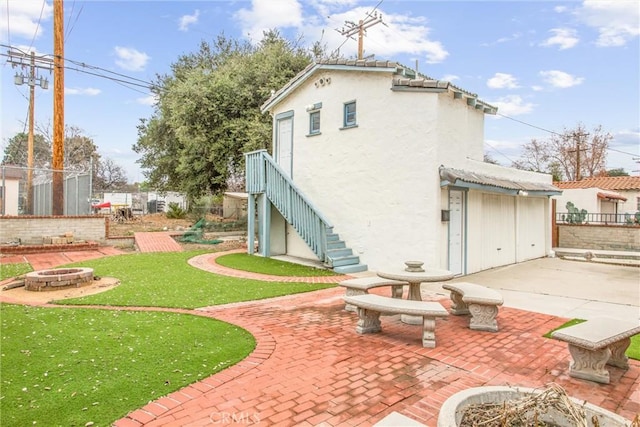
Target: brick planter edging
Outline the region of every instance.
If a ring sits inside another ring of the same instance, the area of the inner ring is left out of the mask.
[[[79,251],[84,251],[95,250],[101,246],[95,242],[85,242],[83,243],[78,243],[54,245],[28,245],[6,246],[0,246],[0,254],[12,254],[17,255],[22,254],[45,253],[56,252]]]

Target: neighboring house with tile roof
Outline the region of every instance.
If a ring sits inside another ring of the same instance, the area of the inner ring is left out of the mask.
[[[566,212],[566,202],[572,202],[578,209],[585,209],[588,213],[599,214],[634,214],[640,210],[640,176],[621,176],[619,177],[593,177],[575,181],[555,182],[554,185],[563,190],[562,195],[553,197],[557,200],[557,212]]]
[[[551,251],[551,196],[562,192],[552,185],[551,175],[511,169],[484,162],[484,114],[495,114],[497,109],[477,96],[448,82],[429,78],[394,62],[362,60],[331,60],[311,64],[271,96],[261,108],[273,117],[273,153],[261,150],[246,154],[249,218],[258,217],[257,222],[249,221],[249,235],[258,234],[258,250],[263,256],[287,255],[320,260],[340,273],[402,267],[405,260],[422,260],[426,267],[448,269],[457,274],[466,274],[549,255]],[[253,254],[253,244],[247,250]]]

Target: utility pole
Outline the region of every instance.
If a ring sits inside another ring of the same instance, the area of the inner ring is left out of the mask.
[[[363,59],[363,45],[364,31],[369,28],[379,23],[383,23],[382,20],[382,14],[378,15],[375,11],[373,14],[368,14],[367,18],[363,20],[359,20],[358,25],[351,21],[345,21],[346,29],[342,28],[339,32],[344,36],[350,38],[357,33],[358,35],[358,60]]]
[[[581,181],[581,151],[586,151],[586,149],[580,147],[581,145],[580,137],[586,137],[590,135],[587,133],[583,133],[573,132],[572,135],[575,141],[576,147],[574,150],[570,150],[567,152],[571,153],[576,152],[576,174],[575,181]]]
[[[63,179],[64,161],[64,53],[63,18],[63,0],[54,0],[54,103],[53,107],[54,121],[53,137],[52,158],[53,179],[52,186],[52,215],[64,215],[64,183]]]
[[[8,53],[8,61],[13,67],[20,66],[23,68],[29,67],[30,70],[28,75],[15,73],[14,82],[17,85],[28,84],[30,88],[29,107],[29,125],[28,142],[27,165],[27,187],[26,214],[33,215],[33,181],[34,159],[34,122],[35,100],[35,87],[37,82],[42,89],[48,89],[48,79],[40,77],[36,78],[36,68],[42,68],[51,71],[51,60],[43,57],[36,57],[34,52],[31,52],[29,56],[25,53],[11,50]]]

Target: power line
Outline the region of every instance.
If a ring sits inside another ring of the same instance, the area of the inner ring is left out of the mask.
[[[6,4],[7,28],[7,40],[10,44],[11,37],[10,36],[10,28],[9,9],[9,0],[6,0]]]
[[[496,115],[500,116],[513,121],[541,130],[558,136],[562,136],[564,135],[535,125],[513,118],[499,113],[496,113]]]
[[[637,156],[637,154],[635,154],[619,150],[611,148],[607,148],[608,150],[613,151],[620,153],[629,155],[633,156]]]
[[[116,76],[124,78],[122,79],[113,77],[106,75],[77,68],[70,67],[65,65],[63,68],[103,78],[121,84],[140,87],[145,89],[150,90],[154,87],[154,83],[119,73],[71,59],[63,58],[66,61],[81,67],[115,75]],[[38,64],[42,66],[48,64],[50,70],[53,56],[54,55],[47,54],[36,57]],[[0,46],[15,50],[13,54],[14,56],[27,56],[27,53],[18,48],[2,44]],[[0,56],[3,56],[11,58],[11,50],[9,55],[0,53]],[[16,63],[15,65],[24,65]],[[21,53],[19,55],[15,52]],[[134,90],[136,89],[130,88],[128,88]]]
[[[41,24],[42,17],[46,3],[46,1],[42,0],[42,5],[39,18],[35,29],[33,37],[29,46],[29,51],[33,46],[34,42]]]
[[[508,160],[513,163],[515,163],[512,159],[503,153],[498,150],[486,141],[483,143],[487,145],[496,152],[504,157]]]

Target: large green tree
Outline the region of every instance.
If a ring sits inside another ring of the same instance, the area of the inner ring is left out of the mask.
[[[596,127],[589,133],[583,124],[579,123],[574,129],[565,129],[562,134],[553,134],[546,140],[539,140],[533,139],[530,143],[523,145],[523,153],[519,160],[514,162],[513,166],[520,169],[553,174],[555,180],[578,180],[582,178],[600,175],[606,172],[606,156],[609,143],[613,137],[610,133],[604,132],[601,126]]]
[[[98,153],[98,149],[92,138],[85,135],[83,130],[76,126],[70,125],[65,127],[64,162],[64,171],[92,171],[93,188],[97,190],[117,190],[127,185],[126,173],[122,167],[109,158],[104,158]],[[52,138],[49,125],[38,125],[34,137],[34,156],[33,167],[37,170],[50,170],[52,161]],[[8,140],[4,152],[2,164],[11,164],[28,167],[28,135],[20,132]]]
[[[28,167],[28,134],[24,133],[19,133],[7,140],[3,155],[2,164],[10,164],[24,167]],[[34,168],[49,168],[52,159],[51,146],[45,137],[40,134],[34,134],[33,161]]]
[[[272,126],[270,117],[261,114],[260,107],[269,97],[272,90],[277,90],[311,62],[310,52],[283,38],[275,31],[265,32],[262,41],[255,46],[220,35],[213,43],[202,42],[198,52],[182,56],[172,66],[172,75],[159,76],[156,86],[157,103],[152,118],[142,121],[138,127],[138,141],[132,148],[142,156],[139,161],[150,185],[160,190],[181,190],[193,199],[205,194],[214,194],[226,190],[229,180],[242,174],[244,163],[243,153],[260,148],[270,148]]]

